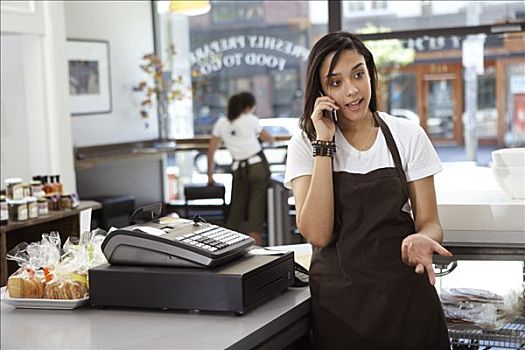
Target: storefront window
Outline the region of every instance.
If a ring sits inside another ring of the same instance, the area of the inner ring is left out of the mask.
[[[194,16],[186,16],[169,10],[170,1],[157,1],[156,32],[157,51],[169,65],[172,75],[181,75],[187,79],[191,88],[191,107],[177,115],[175,110],[170,117],[174,120],[172,133],[175,138],[209,135],[216,120],[225,114],[229,96],[242,91],[248,91],[254,94],[257,102],[256,114],[264,121],[263,125],[271,132],[290,132],[290,126],[297,128],[298,118],[302,112],[307,60],[312,44],[328,30],[328,1],[210,1],[211,7],[209,12]],[[168,160],[168,165],[178,177],[178,193],[168,193],[168,199],[180,198],[180,186],[185,183],[206,181],[204,150],[181,152]],[[231,160],[226,151],[221,150],[216,153],[217,171],[228,170]],[[229,186],[228,173],[218,175],[217,180]],[[170,45],[174,46],[176,54],[169,57],[164,54]],[[191,120],[190,128],[182,121]]]
[[[520,78],[520,65],[516,63],[525,59],[523,44],[525,33],[520,25],[510,28],[513,21],[518,22],[525,10],[525,3],[517,1],[452,2],[448,1],[368,1],[343,2],[342,29],[365,36],[376,33],[374,37],[366,41],[375,58],[379,73],[379,88],[380,108],[394,115],[418,120],[435,145],[466,145],[465,138],[473,138],[482,143],[497,147],[523,144],[520,114],[521,107]],[[475,67],[477,74],[466,79],[467,67]],[[408,50],[414,51],[412,59],[401,59],[407,55],[399,53]],[[466,101],[467,91],[473,91],[474,98]],[[482,25],[496,26],[489,31],[483,31]],[[467,127],[466,119],[476,124],[474,128]],[[495,27],[503,23],[510,24],[503,28]]]
[[[209,134],[215,121],[226,112],[226,105],[229,96],[240,91],[250,91],[255,95],[257,102],[257,114],[262,118],[277,118],[281,117],[296,118],[300,116],[307,58],[312,44],[317,37],[326,32],[327,24],[327,3],[323,1],[319,2],[299,1],[211,1],[211,10],[207,13],[196,16],[192,16],[187,19],[187,38],[179,37],[185,32],[177,30],[177,14],[159,10],[166,6],[158,2],[159,38],[165,47],[170,39],[176,50],[183,50],[188,58],[191,72],[193,128],[194,135]]]
[[[476,116],[478,137],[485,139],[497,139],[497,121],[496,98],[496,78],[495,80],[496,72],[495,67],[488,67],[483,75],[478,75],[478,91],[477,96],[478,110]]]
[[[525,143],[525,63],[514,63],[507,66],[507,78],[508,84],[506,88],[508,92],[507,95],[506,114],[507,120],[505,137],[508,144],[515,147]]]
[[[504,23],[510,19],[516,19],[520,12],[524,10],[523,1],[399,1],[342,1],[343,16],[342,21],[344,30],[356,32],[370,24],[380,28],[389,28],[384,31],[397,31],[418,30],[424,28],[438,28],[461,27],[467,25],[491,25],[497,23]],[[474,20],[466,18],[472,15],[476,16]]]
[[[416,94],[416,90],[413,88],[416,83],[416,73],[401,73],[391,79],[391,81],[388,89],[389,91],[389,97],[388,99],[390,103],[389,110],[393,115],[398,115],[402,112],[395,112],[401,110],[406,110],[412,113],[417,113]]]

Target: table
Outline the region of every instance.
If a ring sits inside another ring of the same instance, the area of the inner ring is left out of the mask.
[[[0,226],[0,286],[6,285],[8,276],[18,268],[17,264],[11,261],[7,262],[6,255],[8,251],[21,242],[29,242],[40,241],[42,233],[56,231],[60,233],[63,243],[68,236],[79,236],[79,213],[86,209],[98,210],[102,207],[100,203],[93,201],[80,201],[79,207],[73,209],[69,209],[57,211],[49,211],[48,215],[44,217],[40,217],[20,222],[11,222],[6,225]]]
[[[52,310],[16,309],[2,303],[0,316],[1,324],[1,349],[10,349],[168,349],[283,349],[307,333],[309,328],[310,293],[308,288],[291,288],[281,295],[261,305],[241,316],[234,316],[229,313],[195,313],[183,311],[122,308],[113,308],[101,309],[84,306],[75,310]],[[297,257],[306,258],[311,250],[309,245],[278,247],[273,249],[287,248],[298,252]]]

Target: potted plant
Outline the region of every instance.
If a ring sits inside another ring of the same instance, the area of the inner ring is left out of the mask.
[[[159,56],[152,53],[148,53],[143,56],[140,68],[149,75],[150,79],[140,81],[138,85],[134,87],[134,91],[140,91],[145,94],[141,104],[140,116],[146,120],[149,119],[152,111],[156,109],[158,114],[159,126],[160,143],[168,147],[175,147],[174,141],[169,139],[170,122],[169,113],[169,108],[172,103],[177,100],[181,100],[187,97],[187,88],[184,86],[182,76],[173,77],[170,71],[165,69],[165,65]],[[171,44],[167,51],[169,58],[176,54],[175,47]],[[145,127],[149,127],[148,122]]]

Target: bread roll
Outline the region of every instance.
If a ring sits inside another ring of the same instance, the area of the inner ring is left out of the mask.
[[[17,276],[10,276],[8,280],[7,288],[9,292],[9,296],[12,298],[43,298],[44,294],[44,285],[43,281],[34,278]]]
[[[24,290],[23,286],[23,282],[24,278],[16,276],[10,276],[8,279],[7,288],[10,297],[13,298],[23,298],[23,290]]]
[[[27,298],[43,298],[44,294],[44,284],[42,280],[32,279],[27,279],[25,282],[24,297]]]

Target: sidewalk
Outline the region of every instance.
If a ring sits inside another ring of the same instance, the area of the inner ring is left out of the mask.
[[[464,146],[434,146],[442,162],[454,162],[467,161],[466,154]],[[488,167],[492,159],[491,152],[502,147],[491,145],[490,146],[484,145],[479,145],[478,149],[476,162],[478,166],[483,166]]]

